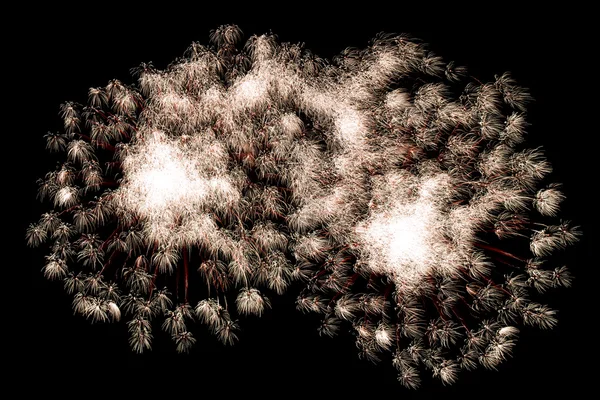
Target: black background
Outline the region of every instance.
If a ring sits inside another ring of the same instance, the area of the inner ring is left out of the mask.
[[[578,399],[592,384],[597,367],[597,306],[594,270],[599,262],[591,254],[598,237],[595,231],[598,173],[596,158],[598,128],[596,47],[592,45],[591,11],[574,3],[563,9],[527,9],[523,6],[506,4],[441,9],[434,5],[380,5],[370,2],[329,9],[290,2],[262,10],[253,5],[243,11],[228,2],[190,5],[167,2],[153,4],[139,3],[136,9],[101,3],[85,6],[38,7],[22,5],[5,14],[3,71],[4,165],[3,207],[5,212],[3,284],[9,295],[3,304],[2,325],[9,385],[19,398],[38,393],[93,397],[101,393],[136,394],[151,399],[163,394],[200,398],[208,395],[224,398],[240,395],[290,398],[348,398],[389,396],[407,398],[429,398],[435,396],[459,396],[485,398],[530,396],[552,398],[569,394]],[[133,83],[129,69],[149,60],[162,69],[183,53],[193,40],[207,45],[210,30],[231,23],[239,25],[247,37],[272,31],[284,42],[302,42],[316,54],[330,58],[349,46],[363,48],[377,32],[407,33],[424,41],[439,55],[468,67],[471,74],[484,82],[508,70],[521,85],[529,88],[536,101],[529,107],[529,142],[534,146],[543,145],[568,198],[561,215],[581,226],[585,236],[569,253],[569,265],[576,278],[573,288],[554,291],[544,299],[559,312],[559,326],[551,331],[524,329],[513,359],[499,366],[499,371],[462,372],[458,383],[449,387],[426,377],[420,390],[411,392],[397,383],[395,369],[389,364],[374,365],[359,359],[350,334],[330,339],[317,336],[317,320],[295,310],[295,288],[287,295],[273,299],[273,309],[260,319],[245,318],[239,344],[226,348],[209,335],[197,335],[198,343],[190,355],[177,355],[170,340],[155,340],[152,352],[140,356],[130,352],[125,324],[95,325],[71,313],[71,298],[64,293],[60,283],[46,281],[41,274],[44,251],[26,248],[24,238],[26,225],[37,220],[45,208],[36,201],[36,180],[55,167],[47,162],[42,135],[59,129],[58,107],[66,100],[85,102],[88,88],[105,85],[111,78]]]

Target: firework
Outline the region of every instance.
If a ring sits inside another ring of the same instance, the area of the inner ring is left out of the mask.
[[[564,197],[559,185],[549,180],[551,166],[540,150],[526,147],[526,107],[531,95],[506,73],[485,84],[468,77],[466,69],[445,61],[408,36],[378,35],[365,50],[347,50],[329,62],[294,44],[278,43],[273,35],[253,36],[241,47],[241,32],[236,26],[223,26],[211,32],[211,46],[193,44],[182,58],[161,71],[146,63],[133,70],[139,81],[133,86],[112,80],[106,87],[90,89],[88,105],[65,103],[61,109],[65,130],[46,135],[48,150],[62,153],[64,162],[40,181],[40,197],[54,207],[26,232],[29,245],[47,244],[50,249],[43,272],[48,279],[62,279],[66,291],[74,296],[73,309],[95,322],[127,318],[132,348],[139,353],[151,347],[153,325],[171,334],[177,351],[187,351],[196,341],[188,326],[193,321],[203,322],[224,344],[235,342],[241,316],[264,314],[270,306],[269,296],[283,294],[294,280],[304,284],[297,301],[298,309],[324,314],[319,332],[330,337],[348,329],[355,334],[360,356],[375,361],[386,358],[397,368],[402,385],[418,388],[420,370],[426,369],[445,383],[453,383],[461,369],[494,368],[511,354],[521,324],[552,328],[556,323],[555,312],[536,299],[550,287],[569,286],[571,278],[565,266],[554,265],[549,255],[574,243],[580,234],[576,226],[557,218]]]

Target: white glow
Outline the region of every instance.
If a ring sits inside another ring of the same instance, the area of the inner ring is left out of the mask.
[[[177,151],[171,146],[163,144],[158,144],[150,149],[150,153],[146,154],[143,166],[131,179],[139,179],[139,194],[144,203],[140,210],[151,212],[157,212],[171,206],[177,202],[203,199],[206,195],[206,187],[205,180],[198,175],[198,171],[188,169],[190,163],[186,163],[181,157],[177,157]]]
[[[336,125],[341,139],[349,144],[356,144],[360,142],[365,132],[364,126],[361,120],[361,115],[355,109],[347,108],[339,112],[336,121]]]
[[[244,106],[252,106],[264,99],[267,93],[267,87],[268,81],[255,77],[251,75],[247,75],[234,86],[233,92],[234,99],[233,104]]]
[[[364,247],[368,267],[375,272],[387,274],[393,277],[399,286],[411,285],[417,282],[421,277],[432,269],[445,274],[452,273],[466,257],[467,247],[456,246],[448,242],[444,236],[448,229],[457,229],[451,217],[451,213],[444,211],[448,201],[446,196],[449,180],[446,175],[441,174],[431,177],[427,177],[420,182],[415,178],[408,178],[391,175],[382,183],[379,189],[385,197],[384,203],[378,206],[369,219],[357,225],[356,230]],[[410,196],[410,187],[415,185],[419,188],[416,196]],[[473,226],[468,224],[458,229],[471,231]]]
[[[153,132],[144,143],[140,143],[138,151],[128,157],[124,163],[125,180],[118,192],[119,206],[127,210],[132,210],[146,219],[146,228],[152,241],[167,242],[201,242],[209,232],[195,229],[182,230],[174,228],[176,225],[189,226],[193,225],[198,226],[198,222],[204,218],[204,212],[234,205],[239,198],[239,193],[228,175],[215,175],[216,172],[224,172],[226,156],[220,145],[213,143],[202,146],[201,158],[198,157],[199,151],[187,142],[170,139],[160,132]]]
[[[388,238],[387,245],[389,249],[388,256],[388,262],[393,265],[403,266],[404,265],[421,265],[425,259],[428,251],[427,244],[433,234],[431,229],[434,221],[434,215],[432,207],[428,204],[413,204],[402,208],[404,210],[395,210],[398,214],[389,221],[381,221],[377,220],[370,227],[370,231],[376,231],[381,235]]]

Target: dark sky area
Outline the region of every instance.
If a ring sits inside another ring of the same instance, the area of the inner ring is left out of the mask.
[[[597,300],[592,275],[599,261],[591,253],[598,240],[593,203],[597,202],[597,130],[596,89],[597,81],[588,18],[591,11],[571,5],[568,9],[527,11],[518,7],[500,4],[479,10],[436,10],[432,3],[422,7],[380,6],[364,2],[359,9],[325,13],[319,8],[299,10],[301,6],[291,2],[258,15],[229,13],[234,4],[213,2],[214,11],[202,8],[191,10],[165,2],[142,6],[153,11],[128,11],[99,4],[88,9],[18,9],[4,18],[17,21],[13,29],[3,32],[4,48],[4,117],[9,123],[2,133],[10,141],[5,146],[5,174],[11,182],[4,185],[3,196],[9,227],[5,229],[5,272],[3,286],[10,288],[11,297],[4,301],[2,321],[9,385],[20,394],[10,398],[28,398],[30,393],[65,394],[87,398],[99,392],[139,394],[141,398],[156,398],[161,393],[190,398],[227,398],[231,395],[307,398],[426,398],[449,396],[465,398],[553,398],[559,392],[579,399],[592,381],[597,350]],[[45,249],[28,249],[24,239],[26,226],[47,209],[36,201],[36,180],[54,168],[45,153],[43,134],[59,129],[58,108],[66,100],[85,101],[88,88],[104,85],[114,77],[133,84],[129,69],[151,60],[157,68],[164,68],[194,41],[207,44],[210,30],[229,23],[240,25],[246,37],[271,31],[283,42],[303,42],[313,53],[330,58],[349,46],[363,48],[377,32],[407,33],[428,43],[431,49],[446,59],[468,67],[471,74],[484,82],[508,70],[521,85],[529,88],[536,101],[529,107],[529,143],[543,146],[555,170],[555,181],[562,182],[567,198],[561,216],[577,222],[585,233],[581,242],[569,251],[569,265],[576,278],[572,288],[553,291],[544,299],[559,312],[559,325],[552,332],[524,328],[513,358],[500,366],[498,371],[461,372],[458,383],[447,387],[425,375],[422,388],[413,392],[396,383],[396,371],[388,362],[376,365],[360,359],[350,333],[331,339],[317,335],[318,319],[295,310],[296,286],[287,295],[272,299],[274,308],[261,318],[245,318],[239,344],[226,348],[199,327],[196,346],[189,355],[176,355],[172,342],[165,338],[154,342],[153,351],[140,356],[130,352],[125,324],[93,324],[72,314],[71,297],[65,294],[60,283],[46,281],[41,273]]]

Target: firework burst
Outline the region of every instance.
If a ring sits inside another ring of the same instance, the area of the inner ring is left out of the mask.
[[[210,33],[211,46],[192,44],[183,57],[161,71],[146,63],[133,70],[138,83],[130,86],[114,80],[105,87],[90,89],[88,104],[65,103],[61,108],[64,131],[46,135],[48,151],[62,153],[62,164],[40,181],[39,198],[54,206],[26,231],[30,246],[49,245],[43,273],[47,278],[62,280],[66,291],[74,296],[73,309],[93,321],[127,320],[131,347],[138,352],[150,349],[155,325],[171,335],[177,351],[185,352],[196,342],[188,324],[201,321],[226,345],[236,341],[241,316],[262,315],[270,306],[269,296],[283,294],[294,280],[303,284],[297,303],[299,309],[324,314],[319,331],[329,337],[349,328],[355,335],[360,355],[375,362],[384,358],[393,364],[403,385],[418,388],[423,368],[446,383],[453,383],[461,369],[494,368],[511,354],[521,324],[550,328],[556,324],[555,311],[536,300],[547,288],[570,285],[571,278],[564,265],[554,265],[549,255],[578,241],[578,227],[557,218],[564,197],[558,184],[548,180],[552,169],[541,150],[525,146],[527,93],[507,73],[486,84],[469,78],[466,69],[441,59],[421,43],[406,36],[378,35],[365,50],[348,49],[329,62],[296,45],[278,42],[273,35],[253,36],[241,47],[241,31],[235,26],[222,26]]]

